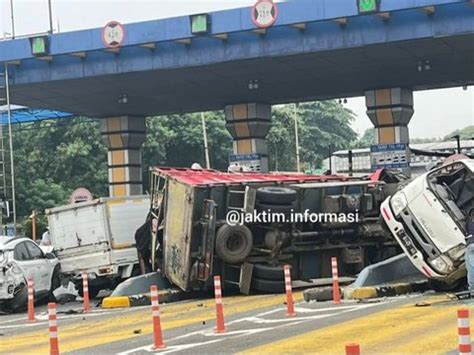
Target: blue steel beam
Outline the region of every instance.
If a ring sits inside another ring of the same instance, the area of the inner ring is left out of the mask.
[[[356,0],[299,0],[285,3],[279,3],[279,16],[273,27],[286,26],[297,23],[317,22],[346,17],[354,17],[358,16]],[[188,15],[174,18],[136,23],[125,25],[126,31],[126,36],[123,46],[133,46],[153,42],[166,42],[186,38],[195,38],[191,33]],[[63,33],[50,35],[50,48],[52,56],[79,52],[103,50],[104,46],[101,39],[101,28]],[[250,8],[244,8],[215,12],[210,14],[212,21],[212,28],[209,36],[225,33],[231,33],[249,31],[255,28],[250,15]],[[400,11],[429,6],[437,6],[451,4],[467,3],[467,0],[382,0],[380,11]],[[32,58],[29,39],[18,39],[0,42],[0,62],[5,62]]]
[[[53,35],[51,42],[52,62],[39,61],[26,53],[16,54],[11,51],[4,52],[2,48],[25,40],[0,42],[0,58],[20,59],[22,55],[28,56],[19,67],[14,68],[14,85],[136,72],[141,71],[195,67],[223,62],[331,51],[387,43],[474,34],[474,7],[468,5],[466,1],[420,0],[386,0],[381,3],[381,11],[395,11],[388,22],[381,21],[376,15],[356,16],[356,1],[340,0],[303,0],[296,2],[280,4],[280,14],[277,25],[269,29],[266,35],[262,38],[244,29],[254,29],[247,9],[231,10],[212,14],[214,32],[229,30],[229,40],[224,42],[205,36],[196,37],[189,47],[170,41],[171,38],[189,37],[189,18],[185,17],[128,25],[125,45],[117,55],[103,51],[99,30],[92,30]],[[353,15],[344,29],[331,21],[323,20],[346,15]],[[412,6],[424,6],[438,4],[435,16],[428,16]],[[154,52],[135,45],[165,39],[169,40],[158,44]],[[320,19],[308,24],[303,34],[286,25]],[[59,54],[76,51],[89,51],[84,59]],[[221,23],[222,18],[228,20]],[[76,43],[82,40],[82,45]]]

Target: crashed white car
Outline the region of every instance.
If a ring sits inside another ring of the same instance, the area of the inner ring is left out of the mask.
[[[28,238],[0,236],[0,309],[7,311],[17,311],[25,307],[27,303],[27,279],[31,277],[34,282],[35,300],[51,296],[53,290],[60,286],[59,271],[59,264],[57,259],[53,253],[45,253],[35,242]]]
[[[415,266],[428,278],[442,283],[447,290],[450,286],[455,287],[466,273],[464,262],[464,255],[467,234],[466,222],[469,211],[474,208],[474,160],[459,160],[428,172],[415,179],[400,191],[385,201],[381,206],[381,210],[384,221],[392,234]]]

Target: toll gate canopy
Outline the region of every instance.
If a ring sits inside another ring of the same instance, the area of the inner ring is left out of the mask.
[[[14,104],[93,117],[113,117],[118,115],[141,116],[223,109],[226,104],[257,102],[273,104],[355,96],[363,96],[365,91],[382,88],[404,87],[419,90],[474,84],[474,0],[300,0],[277,3],[278,11],[269,27],[263,28],[251,19],[255,10],[249,7],[204,14],[206,21],[200,21],[197,33],[191,16],[186,16],[114,26],[113,31],[122,31],[116,43],[104,41],[105,27],[43,36],[42,40],[26,38],[0,41],[0,63],[8,63],[11,74],[11,97]]]

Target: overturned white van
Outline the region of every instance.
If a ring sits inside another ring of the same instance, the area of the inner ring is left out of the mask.
[[[414,180],[398,192],[384,201],[381,206],[381,210],[384,222],[401,247],[416,267],[429,278],[442,282],[447,285],[453,285],[459,282],[465,275],[464,253],[466,244],[466,223],[469,212],[474,206],[474,160],[466,159],[450,163],[426,173]]]

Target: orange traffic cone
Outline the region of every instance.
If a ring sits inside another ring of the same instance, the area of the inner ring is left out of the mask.
[[[346,355],[360,355],[360,349],[359,344],[351,343],[353,344],[347,344],[346,347]]]
[[[59,355],[58,332],[57,317],[56,308],[56,304],[54,303],[48,303],[48,315],[49,329],[50,351],[50,355]]]
[[[214,276],[215,299],[216,309],[216,333],[224,333],[226,329],[225,328],[225,327],[222,298],[221,283],[220,276]]]
[[[288,265],[284,265],[285,288],[286,292],[287,304],[287,311],[286,315],[289,316],[295,316],[296,314],[294,308],[292,290],[292,283],[291,279],[290,266]]]
[[[27,317],[28,322],[34,322],[36,321],[35,317],[34,302],[34,282],[32,278],[31,277],[27,279],[28,297],[28,319]]]
[[[337,257],[332,257],[331,261],[332,263],[332,267],[333,287],[333,303],[336,304],[340,304],[340,298],[341,300],[339,287],[338,268]]]
[[[459,350],[459,354],[472,354],[472,347],[470,337],[470,322],[469,309],[465,308],[466,309],[460,309],[457,311],[458,323],[458,332]]]
[[[85,313],[90,311],[89,289],[88,284],[88,276],[87,272],[83,272],[82,274],[83,290],[83,312]]]
[[[152,308],[153,326],[153,340],[154,340],[152,348],[153,350],[166,348],[166,347],[163,341],[161,326],[160,316],[159,303],[158,294],[158,290],[156,285],[152,285],[150,288]]]

